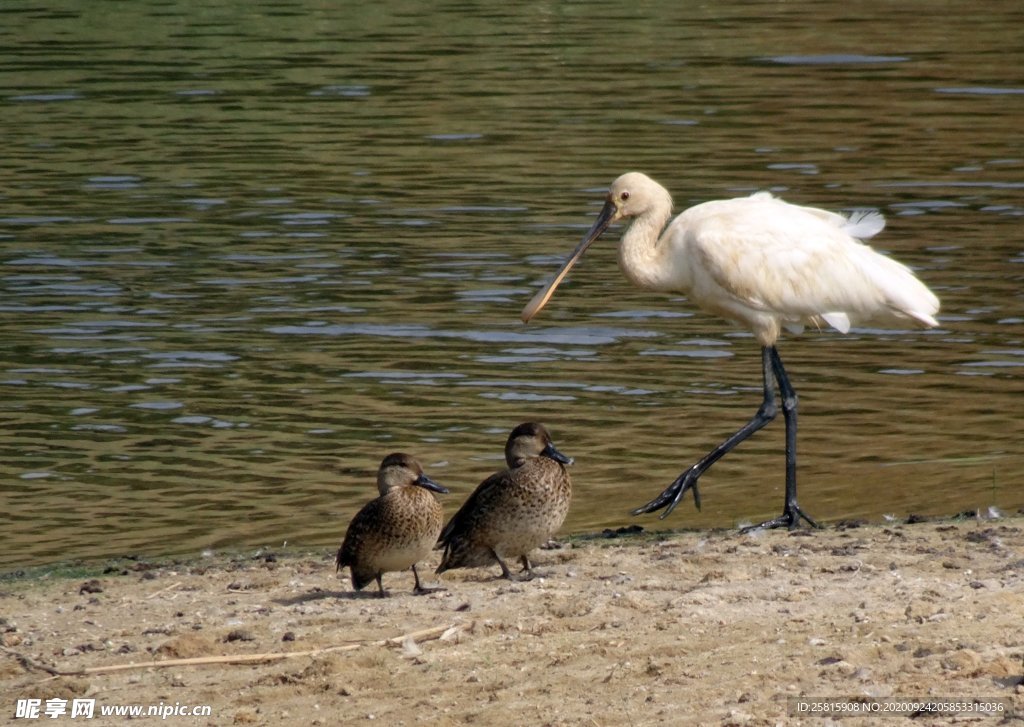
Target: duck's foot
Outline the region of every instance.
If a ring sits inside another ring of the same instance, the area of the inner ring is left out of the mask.
[[[522,571],[514,575],[503,560],[492,550],[495,560],[501,568],[502,572],[500,578],[514,582],[524,582],[532,580],[536,575],[532,570],[530,562],[526,556],[520,556],[520,563],[522,566]]]
[[[421,583],[414,563],[411,568],[414,575],[414,581],[415,583],[413,591],[413,595],[423,595],[435,592],[448,590],[442,587],[424,587]]]
[[[536,576],[533,572],[525,573],[521,572],[516,574],[509,573],[509,576],[500,576],[499,578],[507,580],[511,582],[528,582],[539,576]]]

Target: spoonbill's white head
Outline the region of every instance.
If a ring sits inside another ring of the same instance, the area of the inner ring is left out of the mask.
[[[615,180],[608,191],[604,205],[597,218],[582,240],[551,281],[535,295],[525,307],[521,315],[523,321],[528,322],[540,312],[550,299],[558,286],[592,243],[598,239],[609,226],[622,220],[641,216],[653,210],[671,210],[672,200],[667,190],[641,172],[628,172]]]

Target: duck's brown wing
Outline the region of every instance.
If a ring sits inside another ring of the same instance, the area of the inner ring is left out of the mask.
[[[504,471],[492,475],[479,484],[475,490],[444,526],[438,539],[437,548],[443,548],[451,541],[452,537],[464,532],[470,527],[486,502],[490,500],[494,493],[506,480],[508,473]]]
[[[344,539],[338,551],[336,558],[336,569],[340,571],[343,567],[352,567],[357,564],[360,550],[367,535],[371,531],[373,524],[379,520],[384,508],[384,504],[381,498],[377,498],[360,509],[350,522]]]

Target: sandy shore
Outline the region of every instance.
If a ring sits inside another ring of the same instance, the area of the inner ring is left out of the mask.
[[[880,713],[855,718],[796,712],[794,698],[967,701],[999,701],[1003,713],[928,714],[915,724],[998,723],[1024,711],[1024,518],[875,525],[789,533],[683,532],[575,539],[561,548],[536,552],[535,565],[542,578],[512,583],[494,578],[498,569],[446,572],[439,592],[413,597],[411,573],[385,575],[389,599],[354,593],[333,573],[333,553],[261,553],[188,562],[124,561],[102,573],[7,579],[0,583],[0,720],[14,716],[18,699],[41,699],[94,700],[94,724],[123,724],[125,717],[100,717],[102,705],[210,706],[210,716],[168,716],[166,724],[237,724],[537,725],[772,724],[889,724],[907,718]],[[46,724],[86,721],[66,714]]]

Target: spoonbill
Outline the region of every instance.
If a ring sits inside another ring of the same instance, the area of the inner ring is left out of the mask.
[[[820,209],[789,204],[765,191],[747,197],[706,202],[684,210],[666,227],[672,212],[672,197],[664,187],[640,172],[630,172],[614,180],[596,221],[554,277],[523,309],[522,320],[528,323],[548,303],[555,290],[586,250],[609,226],[621,220],[630,221],[618,245],[618,265],[632,284],[647,290],[682,293],[700,308],[745,326],[760,343],[762,354],[763,401],[751,420],[686,470],[656,498],[632,511],[635,516],[665,508],[662,519],[672,512],[689,489],[699,510],[698,480],[716,461],[778,416],[774,385],[778,387],[785,424],[786,485],[783,514],[751,528],[797,527],[801,519],[818,526],[798,505],[796,471],[797,397],[775,345],[782,329],[798,333],[806,326],[833,328],[845,334],[856,323],[872,322],[884,325],[937,327],[938,298],[905,266],[862,243],[884,229],[884,218],[877,212],[860,212],[846,216]]]

